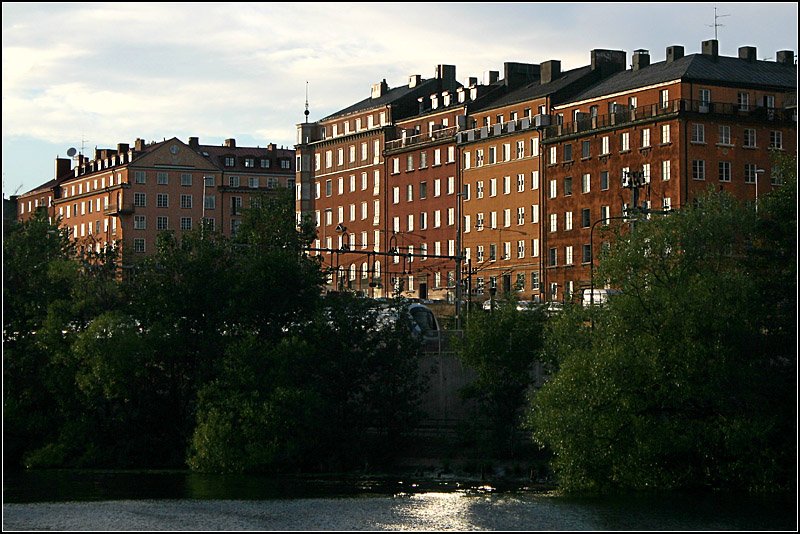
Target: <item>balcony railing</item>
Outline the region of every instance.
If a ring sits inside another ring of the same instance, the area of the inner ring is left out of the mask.
[[[386,142],[386,150],[392,150],[439,141],[445,139],[452,138],[455,134],[457,130],[456,125],[451,127],[443,128],[437,130],[433,130],[429,133],[422,133],[410,136],[407,136]]]
[[[132,204],[125,204],[127,203],[118,204],[110,204],[103,209],[104,215],[123,215],[133,213],[135,210],[135,206]]]
[[[553,125],[543,128],[543,139],[573,135],[584,132],[623,125],[679,113],[690,113],[705,114],[722,118],[746,118],[777,123],[788,123],[793,121],[793,110],[785,108],[770,108],[754,106],[743,107],[736,103],[707,102],[694,100],[675,100],[662,104],[656,104],[634,108],[619,105],[616,111],[605,115],[591,116],[587,114],[583,117],[569,123]]]

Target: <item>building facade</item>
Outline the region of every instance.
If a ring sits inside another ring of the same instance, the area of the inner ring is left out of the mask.
[[[203,225],[226,235],[234,235],[241,222],[243,209],[262,193],[288,188],[293,191],[295,178],[294,150],[274,147],[237,147],[234,139],[227,139],[223,146],[201,145],[198,138],[192,136],[187,144],[176,138],[148,144],[139,138],[133,145],[119,144],[116,149],[98,149],[91,159],[79,154],[74,160],[57,158],[55,179],[17,198],[18,218],[25,221],[37,209],[46,209],[50,217],[68,229],[80,252],[99,251],[108,245],[119,246],[123,265],[129,265],[155,251],[158,234],[166,231],[179,235]]]

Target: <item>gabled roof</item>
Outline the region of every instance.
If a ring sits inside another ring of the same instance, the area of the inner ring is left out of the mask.
[[[544,84],[536,80],[516,89],[509,90],[501,80],[495,83],[498,87],[475,101],[470,107],[470,112],[482,111],[545,97],[550,95],[556,94],[583,79],[592,72],[591,66],[586,66],[562,72],[559,77],[552,81]]]
[[[647,66],[637,70],[628,70],[617,73],[573,97],[574,100],[585,100],[637,89],[643,87],[678,80],[733,85],[744,87],[750,86],[762,88],[773,88],[779,90],[796,90],[797,85],[796,81],[797,73],[795,66],[769,61],[749,61],[744,59],[722,56],[713,57],[705,54],[691,54],[670,62],[664,61]]]

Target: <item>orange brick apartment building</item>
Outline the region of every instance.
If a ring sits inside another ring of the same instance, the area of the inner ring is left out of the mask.
[[[505,63],[502,79],[496,71],[486,72],[482,85],[470,77],[466,86],[456,82],[454,66],[438,65],[431,80],[412,75],[408,85],[390,89],[384,81],[373,86],[371,97],[320,120],[298,124],[297,215],[314,217],[320,234],[313,253],[321,255],[330,269],[329,288],[359,290],[372,296],[395,295],[456,299],[459,280],[467,298],[486,299],[486,287],[515,292],[522,300],[565,301],[590,285],[590,267],[595,257],[593,227],[612,221],[633,204],[633,190],[622,186],[624,180],[640,180],[638,207],[662,211],[681,207],[710,185],[746,200],[767,192],[781,179],[771,174],[770,154],[774,149],[796,155],[796,70],[793,51],[779,51],[775,61],[758,61],[753,47],[741,47],[738,57],[719,56],[717,40],[702,42],[700,54],[685,55],[683,46],[667,46],[665,61],[651,64],[648,51],[636,50],[628,69],[625,51],[592,50],[590,65],[563,72],[557,59],[538,64]]]

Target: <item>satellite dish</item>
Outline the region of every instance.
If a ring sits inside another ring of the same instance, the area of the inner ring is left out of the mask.
[[[67,155],[71,157],[73,157],[77,152],[75,148],[69,148],[67,151]]]

